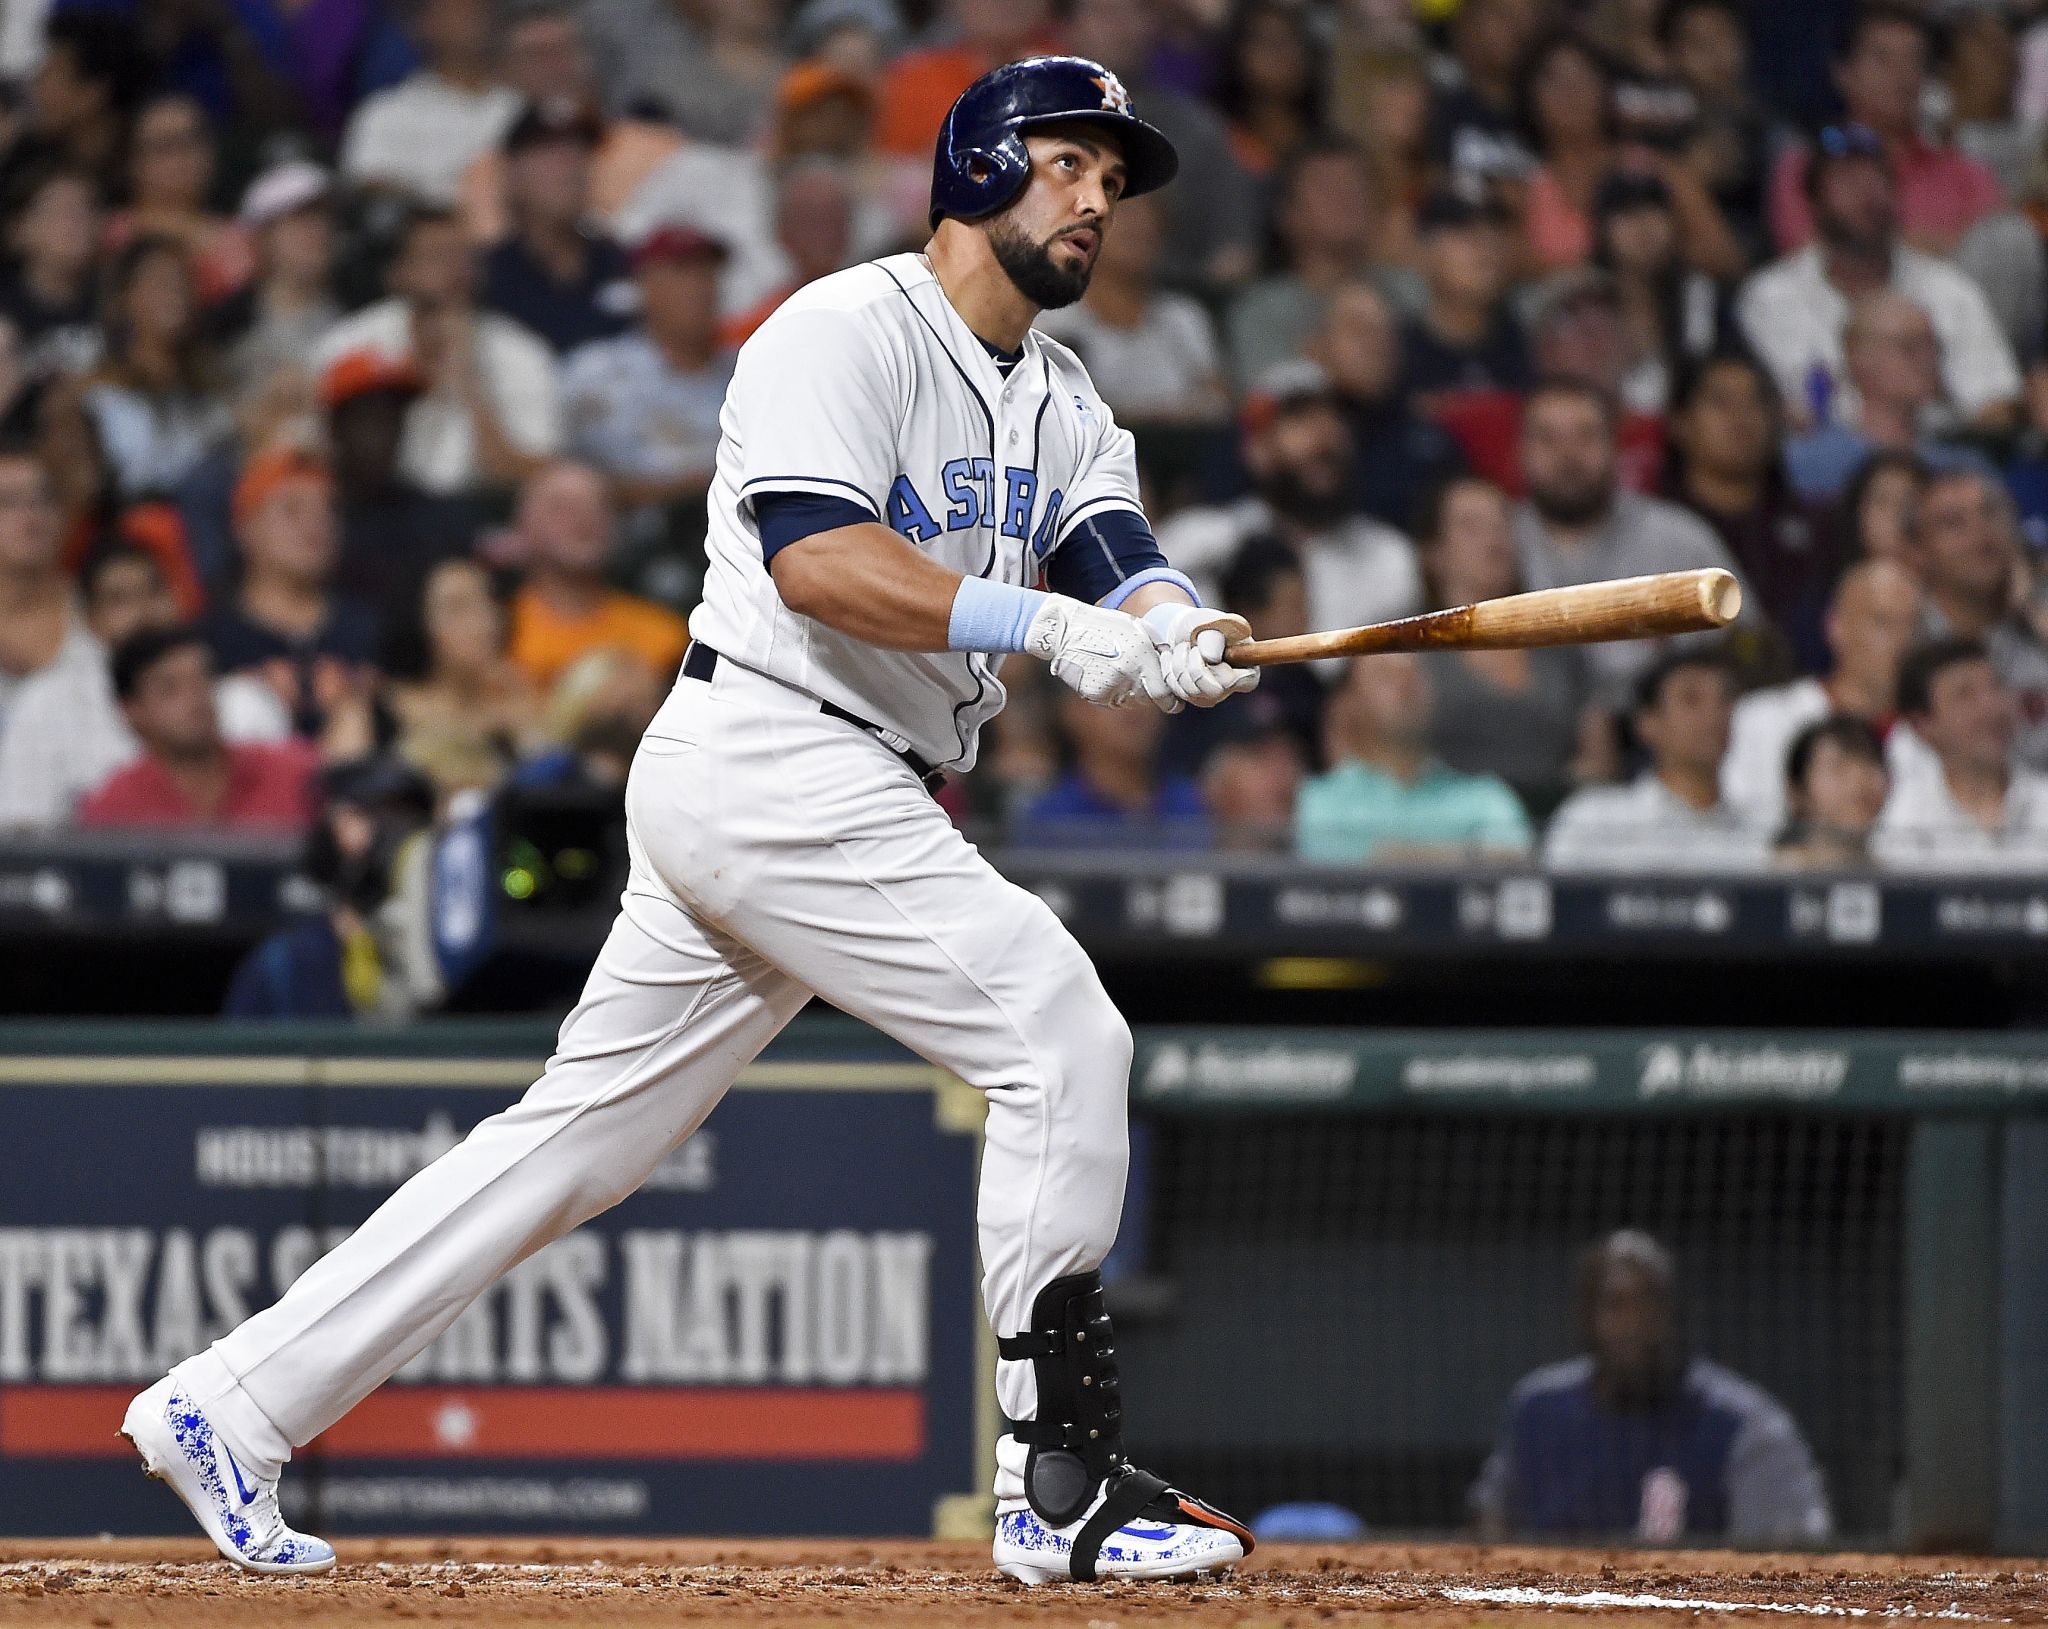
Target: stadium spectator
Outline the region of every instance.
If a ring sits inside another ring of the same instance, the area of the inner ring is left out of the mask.
[[[903,53],[887,68],[880,87],[878,142],[885,153],[928,166],[941,123],[952,102],[975,78],[1000,64],[1053,46],[1047,0],[942,0],[940,43]]]
[[[305,742],[229,742],[223,735],[213,688],[214,668],[207,640],[190,627],[143,628],[114,650],[111,681],[126,720],[143,749],[140,758],[115,772],[80,802],[76,822],[83,828],[123,828],[300,831],[314,818],[316,753]]]
[[[504,30],[503,74],[507,83],[525,106],[599,110],[602,100],[581,16],[570,0],[524,0],[507,19]],[[595,224],[615,233],[616,217],[632,194],[654,169],[683,145],[683,137],[669,124],[627,113],[602,121],[589,169],[589,212]],[[469,161],[459,181],[459,207],[465,227],[476,244],[495,244],[510,230],[506,193],[506,158],[501,144],[494,142]]]
[[[1593,778],[1607,765],[1585,761],[1586,745],[1605,739],[1597,723],[1586,722],[1588,675],[1584,652],[1571,646],[1532,650],[1431,652],[1422,659],[1435,697],[1430,740],[1432,753],[1454,771],[1500,777],[1531,808],[1544,813],[1556,805],[1576,779]],[[1518,592],[1521,586],[1508,501],[1496,486],[1478,476],[1447,481],[1426,505],[1416,534],[1432,607],[1463,605]]]
[[[1687,365],[1678,376],[1668,422],[1669,470],[1665,494],[1709,524],[1735,563],[1746,595],[1753,598],[1799,668],[1812,672],[1826,661],[1821,625],[1827,591],[1837,569],[1834,540],[1820,518],[1789,488],[1781,456],[1782,422],[1779,398],[1767,371],[1745,352],[1730,350]]]
[[[205,456],[225,439],[233,426],[221,393],[218,361],[205,337],[186,250],[172,238],[146,236],[133,239],[112,260],[105,356],[83,383],[79,404],[90,421],[120,494],[130,500],[173,493]]]
[[[806,158],[787,163],[778,172],[775,188],[775,238],[790,267],[789,277],[746,311],[720,325],[720,345],[737,350],[795,290],[852,263],[857,201],[847,164],[832,158]],[[1125,210],[1118,209],[1118,237],[1131,225]],[[1105,262],[1099,254],[1091,294],[1100,283]],[[1132,203],[1150,202],[1150,194]]]
[[[1899,241],[1897,199],[1890,162],[1876,136],[1859,125],[1824,130],[1805,175],[1815,223],[1814,241],[1755,273],[1739,292],[1736,315],[1749,342],[1772,372],[1795,420],[1810,424],[1853,415],[1856,408],[1845,377],[1842,340],[1852,301],[1887,287],[1910,298],[1927,314],[1940,341],[1943,385],[1948,401],[1963,419],[1998,425],[2010,421],[2022,387],[2016,361],[1981,290],[1953,265]]]
[[[1971,224],[2003,206],[1997,179],[1977,159],[1926,138],[1921,106],[1933,44],[1932,24],[1917,6],[1874,0],[1857,8],[1834,62],[1834,82],[1844,105],[1846,121],[1875,137],[1896,181],[1898,219],[1905,242],[1931,255],[1947,255]],[[1814,154],[1803,146],[1788,150],[1779,161],[1772,180],[1771,217],[1780,250],[1796,250],[1826,230],[1809,176]]]
[[[1403,340],[1405,392],[1425,397],[1470,390],[1525,391],[1532,377],[1526,336],[1506,300],[1510,269],[1510,221],[1504,210],[1482,194],[1473,198],[1446,189],[1429,195],[1415,217],[1427,299],[1422,311],[1405,326]]]
[[[1237,718],[1224,711],[1223,728],[1200,768],[1198,788],[1221,848],[1240,851],[1285,851],[1289,846],[1293,812],[1306,771],[1303,750],[1293,733],[1277,718],[1256,713]]]
[[[428,387],[409,362],[391,360],[371,349],[340,354],[322,373],[318,391],[333,462],[340,539],[336,589],[370,604],[386,620],[416,605],[419,585],[429,567],[439,559],[469,551],[481,523],[476,505],[464,497],[428,493],[411,482],[400,469],[399,457],[409,410]]]
[[[505,317],[474,308],[475,273],[470,247],[456,218],[444,209],[419,209],[407,216],[387,278],[389,297],[354,314],[328,332],[314,359],[323,368],[347,353],[368,350],[395,365],[412,365],[429,386],[409,411],[400,463],[409,479],[430,493],[449,494],[513,485],[557,452],[563,430],[553,359],[544,341]]]
[[[1879,733],[1863,719],[1837,714],[1808,725],[1794,738],[1787,753],[1783,773],[1789,819],[1774,839],[1773,858],[1782,869],[1835,870],[1869,866],[1871,836],[1887,801],[1892,779]]]
[[[604,473],[621,504],[662,506],[702,499],[713,473],[723,398],[732,374],[733,353],[719,344],[718,277],[727,255],[723,243],[689,226],[658,227],[634,248],[632,263],[642,320],[636,329],[577,351],[564,368],[563,393],[574,453]]]
[[[1833,501],[1874,451],[1911,451],[1930,466],[1958,461],[1958,455],[1928,434],[1942,397],[1940,341],[1924,309],[1907,297],[1884,288],[1856,301],[1843,331],[1844,368],[1855,410],[1790,438],[1785,446],[1788,475],[1803,497]]]
[[[1528,819],[1512,791],[1497,776],[1458,774],[1431,753],[1432,685],[1421,660],[1410,653],[1354,659],[1330,700],[1326,724],[1326,754],[1332,768],[1302,784],[1295,811],[1295,854],[1310,863],[1348,865],[1496,860],[1528,854],[1532,840]]]
[[[1928,475],[1927,468],[1915,453],[1880,450],[1865,460],[1844,491],[1836,508],[1834,526],[1842,541],[1841,554],[1846,563],[1869,558],[1908,559],[1913,518]]]
[[[1925,630],[1931,636],[1959,636],[1983,640],[2004,684],[2014,693],[2022,722],[2019,757],[2031,766],[2048,768],[2048,651],[2026,616],[2020,588],[2025,568],[2010,497],[1995,477],[1976,469],[1961,468],[1931,473],[1915,512],[1910,560],[1917,568],[1926,592]]]
[[[1245,456],[1255,493],[1232,504],[1185,510],[1160,522],[1159,540],[1168,559],[1198,582],[1205,600],[1214,600],[1217,581],[1241,547],[1254,535],[1276,536],[1300,558],[1306,578],[1309,621],[1318,629],[1350,626],[1412,613],[1420,604],[1420,579],[1412,547],[1398,532],[1357,512],[1351,501],[1351,442],[1328,375],[1315,362],[1299,361],[1272,371],[1247,406]]]
[[[1068,770],[1051,786],[1027,804],[1009,830],[1010,842],[1021,847],[1189,849],[1207,847],[1213,835],[1198,785],[1186,776],[1162,769],[1159,759],[1166,718],[1151,707],[1102,708],[1090,705],[1071,692],[1061,692],[1056,715]]]
[[[601,475],[587,465],[562,460],[537,471],[521,489],[515,525],[528,576],[512,601],[510,655],[539,691],[547,693],[566,670],[590,652],[620,649],[658,674],[669,677],[679,665],[688,637],[684,620],[666,608],[610,588],[604,579],[614,542],[614,518]]]
[[[6,236],[9,264],[0,274],[0,313],[15,325],[22,347],[22,365],[30,378],[39,381],[58,374],[87,372],[99,359],[101,348],[97,275],[100,238],[99,199],[95,182],[85,172],[55,165],[25,174],[9,211]]]
[[[758,151],[723,148],[701,141],[685,145],[655,168],[622,208],[614,228],[621,242],[633,244],[666,226],[686,226],[725,245],[729,256],[721,277],[720,310],[727,318],[742,319],[764,301],[787,289],[795,272],[776,237],[777,192],[775,167]],[[929,179],[919,182],[916,228],[925,234],[924,204]]]
[[[134,107],[149,83],[150,65],[126,20],[80,7],[50,17],[44,31],[41,60],[28,81],[21,123],[0,151],[0,195],[11,195],[21,176],[53,164],[74,168],[94,179],[103,198],[113,196],[124,184],[129,122]]]
[[[1948,15],[1942,78],[1949,102],[1951,137],[1956,151],[1980,163],[1993,176],[2004,199],[2016,199],[2022,194],[2040,145],[2042,126],[2017,115],[2015,100],[2019,71],[2019,55],[2011,21],[1994,7],[1967,7]]]
[[[483,255],[480,302],[544,340],[557,353],[621,332],[631,321],[632,296],[625,253],[589,219],[591,158],[603,135],[596,116],[570,103],[528,104],[508,128],[502,143],[508,233]]]
[[[1379,223],[1370,162],[1356,146],[1330,137],[1305,145],[1293,153],[1274,181],[1273,224],[1282,255],[1280,268],[1246,287],[1231,303],[1225,323],[1232,374],[1241,390],[1299,353],[1322,320],[1328,294],[1343,283],[1362,278],[1377,285],[1400,305],[1391,277],[1376,259]]]
[[[1493,187],[1497,183],[1521,183],[1533,163],[1516,114],[1516,75],[1545,8],[1536,0],[1467,0],[1452,13],[1449,24],[1450,54],[1439,60],[1427,142],[1431,164],[1445,177]]]
[[[140,236],[166,237],[185,248],[201,305],[213,305],[245,284],[253,266],[248,238],[237,224],[211,211],[215,164],[214,138],[204,108],[191,96],[174,93],[151,98],[137,110],[132,129],[126,194],[130,203],[111,217],[106,226],[107,243],[115,249]]]
[[[1763,258],[1766,245],[1765,209],[1772,135],[1770,113],[1761,105],[1751,81],[1751,44],[1747,11],[1741,0],[1674,0],[1661,9],[1657,32],[1671,70],[1692,97],[1697,111],[1694,126],[1685,144],[1682,158],[1701,175],[1751,263]]]
[[[1319,67],[1323,47],[1304,8],[1278,0],[1241,0],[1232,7],[1217,50],[1222,64],[1213,97],[1228,122],[1232,148],[1239,163],[1255,177],[1273,176],[1292,155],[1325,133],[1326,86]]]
[[[1422,498],[1448,477],[1463,470],[1465,461],[1457,440],[1438,422],[1415,411],[1402,384],[1403,342],[1399,321],[1384,297],[1370,282],[1348,281],[1332,291],[1322,325],[1310,343],[1310,356],[1325,368],[1352,437],[1353,501],[1365,514],[1399,529],[1410,525]]]
[[[1734,569],[1734,563],[1714,532],[1694,515],[1672,504],[1621,489],[1618,482],[1615,408],[1606,393],[1592,386],[1562,379],[1537,385],[1523,415],[1520,446],[1528,497],[1515,510],[1515,536],[1523,581],[1530,590],[1706,566]],[[1622,706],[1636,679],[1659,655],[1656,642],[1632,641],[1588,647],[1596,697],[1612,707]],[[1754,622],[1757,608],[1746,604],[1743,618]]]
[[[28,679],[53,669],[94,668],[104,660],[101,649],[88,630],[60,564],[61,535],[50,481],[36,453],[23,444],[0,444],[0,726],[4,724],[14,696]]]
[[[1261,226],[1261,189],[1236,157],[1226,122],[1216,107],[1163,81],[1151,71],[1161,36],[1159,9],[1149,0],[1073,0],[1065,24],[1067,49],[1112,68],[1146,118],[1165,133],[1179,152],[1183,173],[1202,177],[1200,187],[1174,187],[1157,196],[1165,216],[1162,273],[1172,283],[1219,289],[1243,283],[1256,271]]]
[[[1578,1264],[1575,1313],[1584,1355],[1539,1369],[1515,1385],[1500,1436],[1469,1497],[1481,1533],[1485,1538],[1600,1539],[1661,1545],[1711,1541],[1764,1546],[1809,1545],[1830,1537],[1832,1519],[1820,1471],[1794,1420],[1759,1387],[1704,1357],[1687,1356],[1680,1326],[1675,1268],[1668,1251],[1645,1233],[1622,1230],[1584,1251]]]
[[[1618,401],[1633,425],[1647,426],[1660,443],[1668,380],[1660,352],[1638,338],[1626,321],[1621,290],[1614,277],[1597,268],[1585,267],[1556,272],[1530,291],[1527,299],[1535,370],[1540,377],[1573,379],[1596,386]]]
[[[1594,197],[1594,264],[1613,278],[1622,323],[1629,341],[1628,351],[1645,377],[1626,392],[1648,410],[1661,411],[1668,406],[1671,380],[1688,364],[1714,351],[1720,332],[1720,293],[1712,278],[1684,264],[1677,220],[1669,187],[1658,175],[1618,172],[1603,179]]]
[[[1913,777],[1893,790],[1873,836],[1872,849],[1886,866],[1908,871],[2001,873],[2048,870],[2048,777],[2014,764],[2017,703],[1984,641],[1967,635],[1937,639],[1910,652],[1902,665],[1898,684],[1900,712],[1938,760],[1939,773]]]
[[[1617,164],[1614,63],[1591,40],[1571,30],[1557,29],[1534,42],[1516,72],[1516,102],[1523,133],[1539,160],[1529,177],[1522,224],[1528,263],[1540,273],[1588,264],[1594,251],[1591,212],[1598,184]]]
[[[115,696],[106,660],[93,662],[59,663],[25,680],[17,691],[0,726],[0,830],[48,829],[69,821],[80,799],[141,750]],[[81,566],[77,582],[85,623],[103,653],[145,627],[166,627],[178,621],[178,606],[154,557],[136,545],[116,541],[93,551]],[[268,686],[249,675],[228,675],[215,682],[223,736],[230,741],[277,741],[291,734],[289,715]]]
[[[1649,757],[1648,767],[1626,786],[1585,788],[1564,801],[1550,823],[1543,852],[1545,866],[1558,871],[1642,872],[1738,872],[1756,869],[1765,860],[1765,834],[1748,829],[1720,795],[1718,771],[1728,744],[1735,689],[1734,667],[1718,650],[1671,650],[1640,677],[1632,720],[1635,734]]]
[[[498,78],[492,0],[421,0],[410,27],[423,64],[401,83],[362,100],[351,115],[340,148],[340,169],[350,182],[362,187],[391,189],[418,203],[451,209],[457,201],[460,178],[472,158],[497,144],[519,111],[519,95]]]
[[[1119,424],[1134,426],[1149,424],[1214,425],[1228,419],[1229,403],[1216,336],[1207,311],[1191,297],[1161,290],[1158,285],[1165,224],[1164,211],[1151,194],[1118,206],[1114,227],[1105,237],[1084,300],[1040,318],[1037,328],[1072,347],[1100,387]]]
[[[1919,635],[1924,603],[1918,580],[1897,560],[1876,555],[1849,567],[1834,589],[1823,626],[1831,661],[1825,678],[1806,676],[1746,694],[1736,705],[1720,777],[1722,799],[1752,830],[1772,832],[1782,824],[1787,806],[1787,754],[1794,740],[1806,729],[1831,717],[1856,719],[1885,737],[1891,773],[1902,783],[1910,776],[1915,756],[1925,759],[1910,731],[1891,728],[1897,711],[1896,687],[1900,661]]]
[[[372,684],[379,636],[375,616],[366,605],[333,591],[339,541],[331,475],[325,461],[300,448],[282,444],[257,453],[244,467],[233,493],[233,517],[241,569],[232,599],[215,607],[199,626],[221,673],[254,673],[271,685],[301,733],[316,737],[327,727],[330,712],[353,704]]]
[[[540,700],[526,674],[507,657],[508,620],[485,568],[473,560],[451,557],[427,572],[418,603],[387,644],[385,666],[390,679],[388,701],[398,726],[395,753],[427,777],[441,794],[495,787],[522,757],[541,746]]]
[[[343,315],[334,290],[336,239],[331,178],[323,168],[304,161],[290,161],[269,169],[252,182],[242,201],[238,222],[254,243],[255,268],[252,280],[209,314],[213,330],[224,348],[230,376],[244,393],[266,389],[281,373],[303,377],[317,342]]]

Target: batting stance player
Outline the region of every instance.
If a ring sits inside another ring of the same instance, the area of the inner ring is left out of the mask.
[[[937,771],[973,765],[978,731],[1005,702],[997,666],[1012,652],[1047,660],[1054,677],[1098,705],[1212,705],[1257,678],[1223,659],[1245,625],[1201,608],[1187,580],[1167,567],[1141,514],[1133,449],[1072,352],[1032,331],[1036,314],[1082,295],[1119,200],[1166,185],[1177,157],[1105,67],[1074,57],[1042,57],[998,68],[961,94],[938,138],[928,247],[827,276],[791,297],[742,349],[726,402],[711,501],[710,572],[679,681],[641,743],[626,792],[631,868],[618,919],[540,1081],[402,1188],[282,1297],[133,1400],[123,1430],[231,1559],[256,1572],[317,1572],[334,1564],[330,1546],[286,1527],[275,1496],[283,1464],[441,1333],[493,1281],[538,1249],[632,1192],[815,992],[988,1093],[978,1217],[986,1312],[998,1336],[1000,1401],[1011,1425],[998,1444],[996,1563],[1023,1581],[1185,1575],[1227,1567],[1252,1547],[1242,1526],[1124,1459],[1116,1356],[1097,1269],[1116,1233],[1126,1178],[1129,1032],[1081,950],[1041,900],[1001,878],[928,795]]]

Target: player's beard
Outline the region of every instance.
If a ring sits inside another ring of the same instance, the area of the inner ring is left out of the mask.
[[[999,264],[1022,295],[1040,310],[1057,310],[1071,305],[1081,299],[1091,279],[1094,263],[1091,258],[1067,270],[1052,259],[1050,247],[1060,239],[1057,233],[1043,242],[1035,242],[1006,218],[998,218],[987,225],[987,238]],[[1099,241],[1102,227],[1094,227]]]

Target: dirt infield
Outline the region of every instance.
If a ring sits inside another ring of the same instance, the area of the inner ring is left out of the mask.
[[[1398,1615],[1402,1629],[1471,1629],[1563,1618],[1586,1629],[1632,1622],[1653,1629],[1677,1616],[1713,1623],[1780,1623],[1789,1618],[1939,1619],[1968,1623],[2048,1623],[2048,1563],[1860,1556],[1785,1556],[1389,1545],[1265,1547],[1229,1579],[1202,1585],[1063,1586],[1029,1591],[992,1575],[983,1546],[948,1542],[588,1541],[347,1541],[337,1571],[315,1580],[251,1579],[214,1560],[196,1540],[0,1541],[0,1624],[197,1626],[364,1625],[414,1618],[449,1624],[546,1624],[558,1629],[665,1622],[774,1626],[1019,1623],[1047,1629],[1127,1629],[1134,1625],[1297,1626]]]

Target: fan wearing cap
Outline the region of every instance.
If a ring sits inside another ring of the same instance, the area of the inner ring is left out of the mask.
[[[559,356],[579,345],[624,331],[631,319],[632,296],[624,251],[590,220],[592,157],[603,136],[597,117],[572,103],[529,104],[509,128],[503,143],[509,234],[483,256],[481,302],[543,338]]]
[[[1511,273],[1511,218],[1488,192],[1469,184],[1465,188],[1435,190],[1419,207],[1416,224],[1427,296],[1423,310],[1406,325],[1404,334],[1405,390],[1428,397],[1459,390],[1525,390],[1531,377],[1527,340],[1506,299]]]
[[[718,310],[719,276],[728,256],[723,243],[687,225],[664,225],[649,233],[633,250],[632,265],[642,317],[635,330],[579,349],[564,366],[563,393],[573,451],[606,474],[619,501],[626,506],[663,506],[701,500],[712,478],[719,437],[719,415],[733,371],[734,353],[720,341]]]
[[[367,607],[332,590],[338,547],[331,474],[322,459],[299,448],[279,444],[255,454],[246,463],[233,491],[233,520],[241,564],[234,595],[199,624],[221,673],[252,672],[272,683],[302,733],[317,736],[325,726],[330,705],[365,688],[372,674],[377,642],[376,618]]]
[[[504,27],[503,69],[507,82],[527,106],[598,107],[604,90],[595,72],[581,8],[569,0],[523,0]],[[609,231],[615,231],[618,213],[647,175],[685,143],[672,125],[627,114],[605,119],[590,158],[589,201],[591,217]],[[506,156],[500,144],[478,153],[463,171],[459,185],[459,208],[466,229],[478,245],[496,244],[511,230],[506,201]]]
[[[328,365],[319,378],[318,399],[325,416],[340,534],[340,554],[335,576],[336,590],[369,604],[386,627],[413,610],[426,575],[438,561],[468,553],[484,521],[477,504],[465,497],[424,492],[405,475],[399,460],[408,412],[428,387],[412,364],[366,349],[343,354]]]
[[[335,247],[331,176],[318,165],[297,159],[275,166],[257,177],[243,197],[238,220],[253,242],[257,270],[249,283],[214,309],[213,321],[227,351],[234,377],[246,389],[288,369],[297,374],[321,337],[343,314],[333,290]]]

